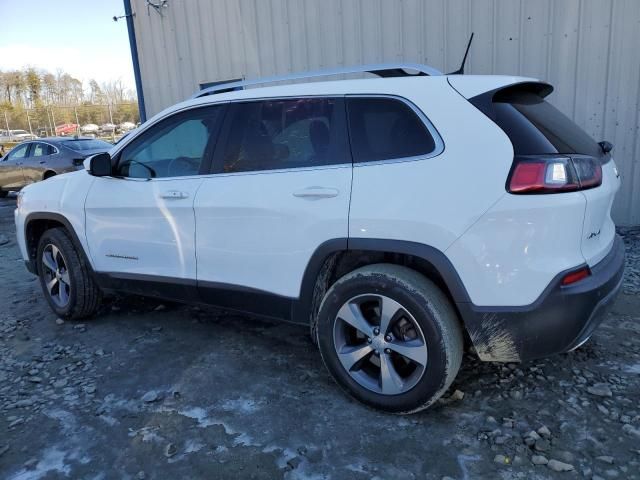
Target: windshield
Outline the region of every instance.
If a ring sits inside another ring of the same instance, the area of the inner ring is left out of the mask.
[[[77,140],[71,140],[63,141],[61,144],[76,151],[82,151],[102,149],[107,150],[111,148],[112,144],[101,140],[91,139],[81,139]]]

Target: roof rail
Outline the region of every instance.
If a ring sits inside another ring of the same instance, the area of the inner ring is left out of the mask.
[[[195,93],[191,98],[192,99],[214,94],[237,90],[241,90],[248,86],[313,78],[346,74],[363,73],[370,73],[382,77],[421,76],[427,75],[432,76],[442,75],[442,72],[430,66],[416,63],[383,63],[346,67],[322,70],[296,73],[282,76],[276,76],[244,80],[220,84],[205,88]],[[416,71],[418,73],[407,73],[407,70],[412,71]]]

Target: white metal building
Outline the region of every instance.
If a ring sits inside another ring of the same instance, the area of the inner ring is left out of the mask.
[[[557,90],[548,98],[598,140],[607,139],[615,145],[614,156],[622,175],[623,185],[614,207],[614,218],[619,225],[640,224],[640,13],[640,0],[124,0],[127,11],[136,14],[128,19],[140,100],[147,117],[193,94],[203,84],[225,80],[263,76],[357,64],[403,61],[429,64],[445,72],[454,70],[459,66],[470,32],[476,32],[467,65],[467,73],[488,74],[512,74],[535,77],[553,84]]]

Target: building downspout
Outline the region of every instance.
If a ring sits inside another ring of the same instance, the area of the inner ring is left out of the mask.
[[[124,7],[128,32],[131,54],[132,58],[135,82],[141,123],[146,122],[146,112],[145,108],[144,95],[142,87],[141,75],[139,61],[136,38],[133,19],[133,14],[131,6],[131,0],[124,0]]]

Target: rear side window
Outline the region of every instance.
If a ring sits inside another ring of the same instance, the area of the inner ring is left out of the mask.
[[[30,156],[35,157],[51,155],[55,152],[54,151],[53,147],[47,144],[40,143],[36,143],[32,148],[32,152]]]
[[[223,131],[224,143],[216,154],[216,168],[218,172],[229,173],[307,167],[346,163],[350,163],[347,143],[343,100],[339,98],[301,98],[297,99],[280,99],[246,102],[232,104]]]
[[[347,99],[350,136],[354,162],[367,162],[420,156],[432,153],[436,147],[435,141],[425,124],[411,107],[399,99],[380,97],[353,97]]]
[[[565,154],[581,154],[599,157],[602,153],[600,146],[583,130],[551,104],[538,94],[531,92],[508,89],[495,95],[493,101],[493,112],[494,120],[510,138],[516,155]]]

